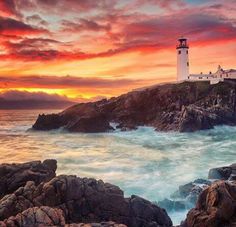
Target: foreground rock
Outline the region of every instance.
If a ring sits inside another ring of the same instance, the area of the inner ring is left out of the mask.
[[[236,218],[235,214],[236,206],[236,182],[217,181],[209,187],[203,191],[199,197],[196,207],[188,213],[185,223],[181,226],[186,227],[232,227],[236,226]]]
[[[63,212],[62,210],[56,208],[52,208],[44,206],[40,207],[36,207],[30,208],[24,211],[23,212],[4,220],[5,221],[0,221],[0,226],[3,227],[8,227],[29,226],[40,227],[47,226],[52,226],[79,227],[125,227],[127,226],[121,224],[117,224],[113,222],[90,223],[88,224],[80,223],[66,224]]]
[[[196,204],[197,200],[199,196],[205,188],[207,188],[212,182],[208,180],[202,179],[196,179],[195,181],[188,183],[184,185],[180,185],[178,190],[170,196],[172,198],[170,199],[165,199],[161,201],[158,202],[158,206],[159,206],[167,210],[167,212],[183,210],[189,209],[193,208]]]
[[[157,130],[166,131],[173,130],[183,132],[192,132],[198,130],[210,129],[217,125],[225,124],[228,125],[236,125],[236,116],[235,112],[236,104],[236,83],[224,81],[214,85],[210,85],[209,82],[186,82],[178,84],[168,84],[151,87],[138,91],[134,91],[118,97],[100,101],[75,105],[58,114],[44,115],[40,115],[32,128],[38,130],[44,130],[57,129],[62,127],[72,132],[104,132],[112,130],[108,122],[113,122],[117,124],[117,128],[124,130],[136,129],[139,126],[152,126]]]
[[[236,178],[236,164],[231,164],[233,165],[222,167],[214,168],[209,170],[208,178],[211,179],[228,180],[235,180]]]
[[[0,201],[0,220],[7,225],[12,222],[16,223],[20,222],[29,223],[35,221],[36,224],[44,220],[51,225],[62,222],[61,211],[66,223],[98,223],[110,221],[118,223],[124,224],[130,227],[143,227],[147,226],[158,227],[168,227],[173,225],[165,210],[160,208],[152,203],[137,196],[131,196],[131,198],[124,198],[124,192],[118,187],[100,180],[96,181],[95,179],[81,178],[74,176],[61,175],[53,178],[45,183],[44,178],[31,179],[31,181],[24,181],[25,185],[19,188],[12,193],[5,195]],[[52,160],[48,160],[43,162],[34,162],[40,165],[48,165],[56,162]],[[28,173],[30,177],[31,172]],[[54,172],[56,167],[54,166]],[[55,218],[50,219],[55,216]]]
[[[37,186],[40,182],[45,182],[50,180],[56,176],[55,172],[57,167],[56,160],[45,160],[44,162],[38,161],[31,162],[20,164],[1,164],[0,167],[0,198],[5,195],[13,192],[20,187],[25,185],[27,181],[34,181]]]

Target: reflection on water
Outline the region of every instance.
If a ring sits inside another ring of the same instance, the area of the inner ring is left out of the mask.
[[[137,194],[146,198],[152,201],[157,201],[166,197],[176,190],[179,185],[186,183],[197,178],[207,177],[208,169],[213,167],[230,164],[235,160],[236,140],[236,127],[222,126],[212,130],[194,133],[157,133],[152,128],[142,127],[135,131],[94,134],[71,134],[59,130],[48,132],[40,132],[26,131],[33,123],[41,110],[37,111],[22,110],[16,111],[11,110],[5,111],[0,110],[0,162],[22,162],[26,161],[50,158],[54,158],[58,160],[58,167],[57,174],[75,174],[79,176],[94,177],[118,185],[124,190],[126,195]],[[183,218],[183,212],[170,214],[176,223]]]

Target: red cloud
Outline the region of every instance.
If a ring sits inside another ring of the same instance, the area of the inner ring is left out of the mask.
[[[20,15],[16,8],[15,1],[13,0],[1,0],[0,3],[0,16],[18,16]]]

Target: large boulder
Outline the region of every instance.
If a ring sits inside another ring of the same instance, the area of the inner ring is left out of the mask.
[[[235,214],[236,206],[236,181],[229,182],[225,181],[215,181],[211,186],[207,188],[200,194],[196,207],[189,211],[186,220],[182,225],[184,227],[231,227],[236,226],[236,218]]]
[[[227,180],[232,179],[236,176],[236,164],[231,164],[233,165],[221,167],[215,168],[210,169],[208,174],[208,178],[211,179]]]
[[[1,164],[0,167],[0,198],[5,195],[13,192],[20,187],[25,185],[27,181],[34,181],[36,185],[40,184],[41,182],[45,182],[50,180],[56,176],[56,172],[57,164],[56,160],[46,160],[42,162],[40,161],[36,161],[20,164]]]
[[[33,129],[38,130],[50,130],[57,129],[65,125],[67,121],[66,121],[64,117],[58,114],[47,114],[49,115],[41,114],[43,115],[39,115],[36,121],[32,127]]]
[[[123,191],[116,186],[92,179],[85,178],[81,178],[74,176],[66,176],[62,175],[54,178],[50,181],[36,186],[34,182],[28,182],[25,187],[21,187],[13,193],[4,197],[0,201],[0,220],[3,220],[17,214],[22,212],[28,208],[46,206],[54,208],[60,208],[65,215],[65,219],[67,223],[90,222],[114,221],[132,227],[144,227],[148,226],[159,227],[168,227],[173,225],[165,210],[160,208],[146,200],[136,196],[131,196],[131,198],[124,198]]]

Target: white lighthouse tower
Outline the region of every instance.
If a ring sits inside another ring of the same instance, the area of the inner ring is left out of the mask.
[[[185,38],[179,38],[178,41],[179,42],[176,48],[177,50],[177,80],[179,81],[183,81],[189,79],[189,58],[188,51],[189,47],[187,43],[187,39]]]

